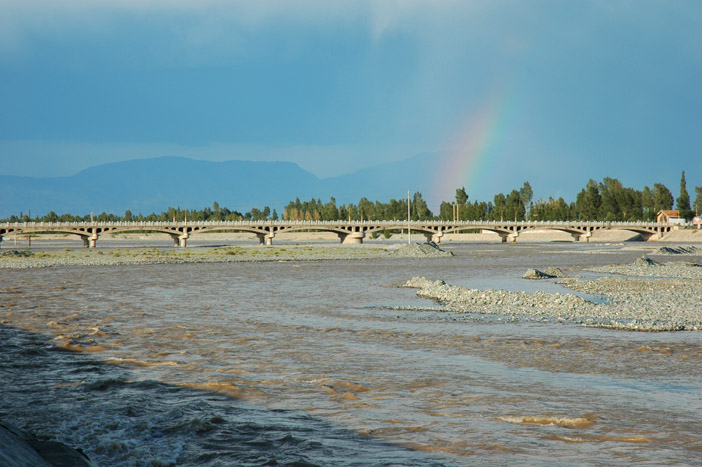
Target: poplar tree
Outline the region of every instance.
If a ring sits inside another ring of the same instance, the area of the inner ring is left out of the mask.
[[[465,205],[467,202],[469,197],[465,189],[465,187],[463,187],[459,189],[456,189],[456,196],[455,194],[456,201],[459,206]]]
[[[690,207],[690,198],[688,193],[686,187],[685,171],[682,171],[680,186],[680,195],[676,201],[676,206],[679,212],[679,216],[683,219],[688,220],[692,219],[692,211]]]
[[[653,193],[654,211],[657,213],[662,210],[668,210],[672,209],[673,203],[673,197],[670,191],[663,184],[659,183],[655,183],[653,189]]]
[[[648,221],[653,220],[655,217],[653,198],[653,194],[651,190],[648,186],[645,186],[642,192],[642,203],[644,219]]]

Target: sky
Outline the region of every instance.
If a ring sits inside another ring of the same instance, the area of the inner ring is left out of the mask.
[[[174,155],[213,161],[240,160],[292,161],[321,177],[335,176],[378,164],[410,158],[419,154],[434,154],[445,175],[435,181],[449,199],[458,187],[465,186],[471,200],[490,200],[497,192],[507,192],[529,181],[537,199],[562,196],[570,202],[589,179],[612,177],[638,189],[662,181],[677,196],[682,169],[686,171],[689,192],[702,184],[702,4],[699,0],[516,0],[356,0],[250,0],[0,0],[0,174],[37,177],[70,175],[88,167],[113,161]]]

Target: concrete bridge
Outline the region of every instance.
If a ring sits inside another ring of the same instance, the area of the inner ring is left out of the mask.
[[[0,224],[0,242],[7,235],[58,234],[70,234],[80,236],[86,248],[94,248],[101,234],[110,234],[144,232],[162,233],[170,236],[177,247],[186,247],[188,239],[194,234],[210,232],[241,232],[254,234],[263,245],[271,245],[277,234],[285,232],[307,231],[332,232],[337,234],[342,244],[360,244],[367,236],[387,230],[400,231],[408,228],[408,221],[229,221],[209,222],[106,222],[52,223],[36,222]],[[496,232],[504,242],[516,242],[521,232],[532,230],[555,230],[569,233],[575,241],[588,241],[593,232],[601,230],[624,230],[640,234],[645,241],[659,240],[664,234],[681,227],[667,224],[638,222],[578,222],[524,221],[520,222],[484,221],[411,221],[409,225],[412,233],[422,235],[427,239],[439,243],[444,235],[469,230]]]

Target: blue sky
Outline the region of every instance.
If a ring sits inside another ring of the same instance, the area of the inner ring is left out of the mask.
[[[537,198],[552,195],[572,200],[589,178],[615,177],[636,188],[663,181],[677,197],[681,170],[686,170],[689,191],[702,184],[702,7],[702,1],[607,0],[459,1],[369,0],[365,1],[71,0],[0,0],[0,175],[67,176],[89,166],[118,160],[173,155],[210,160],[291,160],[322,178],[424,153],[437,154],[437,164],[450,152],[476,159],[459,178],[473,199],[491,199],[496,192],[508,191],[530,180]],[[496,102],[480,154],[462,154],[460,145],[491,100]]]

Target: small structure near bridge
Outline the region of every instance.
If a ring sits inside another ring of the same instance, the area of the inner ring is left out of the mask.
[[[680,217],[678,210],[662,210],[657,213],[656,222],[661,224],[678,225],[684,224],[684,219]]]

